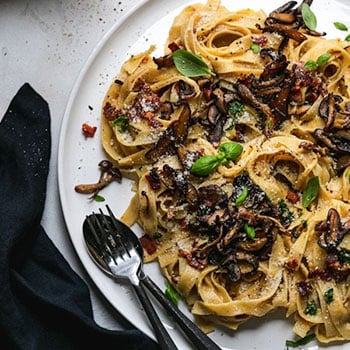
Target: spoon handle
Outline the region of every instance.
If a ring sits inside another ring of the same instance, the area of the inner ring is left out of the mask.
[[[142,284],[132,284],[137,295],[153,327],[157,339],[161,349],[164,350],[178,350],[175,344],[169,335],[162,322],[156,312],[148,297]]]
[[[178,324],[187,336],[196,347],[196,349],[201,350],[220,350],[220,347],[213,341],[198,327],[180,311],[178,307],[171,302],[154,282],[146,275],[139,280],[148,288],[164,308],[168,311]]]

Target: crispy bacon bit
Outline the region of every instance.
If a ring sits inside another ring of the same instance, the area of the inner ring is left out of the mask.
[[[316,278],[320,278],[322,280],[327,281],[331,280],[331,278],[325,269],[322,269],[318,268],[308,272],[308,278],[312,279]]]
[[[299,294],[303,297],[305,297],[309,295],[312,292],[313,288],[311,284],[305,281],[299,281],[295,284],[297,285],[297,290]]]
[[[157,250],[157,245],[155,240],[151,238],[148,234],[146,234],[141,237],[140,236],[140,240],[141,244],[148,254],[150,255],[154,254]]]
[[[174,52],[179,49],[179,46],[174,42],[173,42],[169,44],[168,47],[172,52]]]
[[[207,258],[205,256],[204,258],[198,257],[182,249],[179,249],[179,253],[182,257],[186,258],[190,266],[193,267],[198,270],[202,270],[207,266],[208,262]]]
[[[297,192],[290,190],[289,190],[286,196],[286,199],[293,204],[297,204],[295,203],[299,202],[300,198],[299,194]]]
[[[107,102],[106,103],[103,108],[103,113],[105,117],[108,121],[114,121],[114,120],[122,115],[123,115],[123,111],[111,105],[111,103]]]
[[[85,137],[92,137],[94,136],[97,129],[97,127],[96,126],[92,126],[87,123],[83,123],[82,126],[82,133],[83,133]]]
[[[261,46],[262,46],[268,43],[268,40],[266,36],[262,36],[258,37],[253,37],[252,40],[253,43],[258,45]]]
[[[286,267],[290,270],[294,270],[298,267],[299,263],[298,259],[293,259],[286,262]]]

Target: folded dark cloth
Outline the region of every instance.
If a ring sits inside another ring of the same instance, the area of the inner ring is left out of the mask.
[[[158,345],[138,330],[134,329],[119,331],[110,331],[98,326],[93,319],[89,291],[83,280],[75,273],[48,237],[40,224],[46,195],[46,184],[49,166],[51,146],[50,125],[50,114],[47,102],[33,90],[29,84],[24,84],[17,93],[0,123],[0,308],[0,348],[5,349],[60,349],[58,350],[102,348],[109,346],[113,349],[144,349],[157,350]]]

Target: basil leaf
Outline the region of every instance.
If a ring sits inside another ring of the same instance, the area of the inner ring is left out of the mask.
[[[350,34],[346,36],[344,40],[346,41],[350,41]]]
[[[305,345],[311,341],[315,338],[315,334],[313,333],[311,333],[296,341],[288,340],[286,340],[286,346],[289,347],[298,347],[302,345]]]
[[[317,24],[317,20],[315,15],[310,8],[310,7],[308,4],[304,3],[303,2],[301,10],[302,14],[302,17],[306,26],[311,30],[316,30]]]
[[[245,186],[242,191],[240,195],[236,198],[235,203],[236,206],[241,205],[246,199],[248,195],[249,189],[248,191],[248,187]]]
[[[319,180],[318,176],[313,176],[308,182],[305,189],[302,194],[302,204],[304,208],[306,208],[317,198],[320,188]]]
[[[246,223],[245,222],[243,229],[244,227],[244,230],[247,234],[250,239],[254,239],[255,237],[255,231],[254,227],[250,226]]]
[[[165,295],[173,304],[177,306],[178,304],[179,299],[181,298],[179,294],[175,289],[169,282],[165,291]]]
[[[220,162],[220,161],[217,156],[209,155],[204,155],[195,161],[191,167],[190,172],[192,174],[196,176],[207,176],[216,169]]]
[[[219,152],[224,154],[224,158],[225,157],[224,161],[234,160],[241,155],[241,154],[243,150],[243,146],[240,144],[236,142],[226,142],[222,144],[221,144],[219,148]]]
[[[304,66],[307,69],[312,70],[316,70],[318,67],[317,63],[315,61],[311,60],[310,60],[306,62]]]
[[[206,75],[215,75],[215,73],[210,70],[208,66],[201,57],[189,51],[182,49],[177,49],[172,55],[175,66],[180,73],[186,76],[191,77],[196,77]]]
[[[347,31],[348,29],[348,27],[343,23],[339,22],[335,22],[333,23],[336,29],[343,31]]]
[[[316,63],[318,67],[321,67],[326,64],[331,57],[331,54],[329,53],[325,53],[321,55],[317,58],[317,59]]]

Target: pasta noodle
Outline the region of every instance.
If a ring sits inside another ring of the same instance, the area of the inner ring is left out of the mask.
[[[350,340],[350,116],[350,43],[337,39],[326,39],[322,34],[308,29],[301,17],[301,7],[290,2],[268,15],[261,11],[246,9],[233,12],[222,6],[218,0],[210,0],[205,4],[199,3],[188,6],[173,20],[163,57],[152,57],[155,47],[127,59],[103,101],[102,142],[105,151],[124,175],[135,182],[135,196],[121,219],[129,225],[139,224],[146,234],[142,238],[146,254],[146,262],[157,260],[164,275],[185,300],[203,330],[210,331],[218,324],[234,329],[251,317],[261,317],[278,308],[286,309],[286,317],[295,317],[294,332],[301,337],[314,330],[319,341],[326,343],[339,340]],[[192,60],[198,58],[211,74],[185,75],[174,61],[177,52],[190,52]],[[199,164],[200,173],[194,172],[194,164]]]

